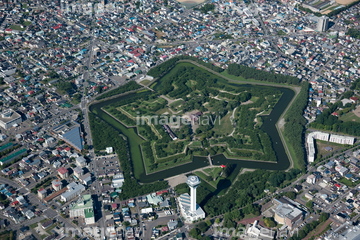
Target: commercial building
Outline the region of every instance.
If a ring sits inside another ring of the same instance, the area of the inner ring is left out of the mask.
[[[16,112],[15,111],[11,109],[6,109],[8,110],[3,111],[0,116],[0,127],[5,128],[3,129],[8,129],[22,122],[22,120],[21,115]]]
[[[327,31],[329,26],[329,18],[325,16],[320,17],[318,18],[317,27],[317,31],[322,32]]]
[[[83,185],[73,182],[68,185],[67,186],[68,190],[61,195],[61,200],[65,202],[66,202],[78,196],[84,191],[85,191],[85,187]]]
[[[79,152],[83,149],[83,140],[81,136],[81,133],[80,124],[74,121],[69,121],[53,128],[52,127],[52,132],[60,138],[66,142]]]
[[[69,214],[70,214],[70,218],[80,217],[84,218],[85,222],[85,224],[94,224],[95,222],[94,209],[93,205],[93,201],[91,197],[91,195],[82,195],[78,200],[70,209]]]
[[[115,188],[121,188],[124,182],[124,177],[122,173],[118,173],[120,174],[115,175],[112,180],[112,187]]]
[[[157,193],[151,193],[153,194],[148,194],[146,197],[149,204],[156,205],[160,204],[159,203],[163,201],[163,197],[161,196],[155,194]]]
[[[201,184],[200,179],[196,176],[189,176],[186,182],[190,188],[190,195],[186,193],[179,196],[178,200],[180,208],[181,213],[185,220],[185,222],[190,223],[199,219],[204,219],[205,217],[205,213],[201,207],[196,203],[196,188]]]
[[[285,203],[281,203],[276,207],[275,211],[275,215],[274,218],[277,223],[285,225],[291,229],[295,226],[302,221],[303,215],[303,211],[299,209],[292,205]]]
[[[246,233],[251,239],[255,239],[270,240],[274,239],[274,238],[276,231],[273,231],[269,229],[262,227],[259,225],[257,219],[252,225],[248,224],[247,226]]]

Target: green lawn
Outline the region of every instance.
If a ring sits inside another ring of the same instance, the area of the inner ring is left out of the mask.
[[[337,181],[349,187],[354,187],[358,184],[360,183],[360,180],[356,182],[352,182],[352,181],[343,177],[344,178],[341,178]]]
[[[232,111],[228,111],[230,112],[224,116],[224,117],[220,119],[220,123],[218,120],[216,123],[213,129],[215,132],[216,133],[220,135],[228,135],[233,131],[234,127],[233,127],[230,119],[232,115]]]
[[[24,26],[28,26],[32,24],[32,22],[28,21],[24,21],[23,24]]]
[[[146,86],[147,86],[152,82],[149,80],[144,80],[140,82],[142,84]]]
[[[210,181],[208,181],[208,176],[202,172],[200,171],[196,171],[194,174],[196,175],[202,180],[210,185],[213,189],[214,190],[216,189],[217,185],[218,182]]]
[[[172,110],[177,111],[182,110],[180,109],[181,105],[185,102],[182,100],[178,100],[174,102],[169,105]]]
[[[340,117],[340,121],[341,120],[345,122],[353,121],[355,122],[359,122],[360,124],[360,118],[356,116],[353,112],[349,112],[345,114]]]
[[[33,229],[37,227],[38,225],[38,223],[34,223],[28,226],[32,229]]]
[[[195,141],[191,142],[192,143],[188,146],[191,148],[197,148],[202,147],[202,145],[201,141]]]
[[[12,25],[8,28],[15,30],[17,30],[22,31],[26,29],[24,28],[23,28],[19,25]]]
[[[308,202],[310,200],[304,196],[306,195],[304,195],[300,198],[306,202]]]
[[[216,188],[221,180],[225,179],[225,178],[220,176],[220,175],[223,170],[223,169],[217,166],[218,167],[209,168],[202,170],[205,172],[199,171],[195,172],[196,175],[203,179],[211,185]],[[235,179],[231,179],[232,182]]]
[[[159,110],[154,113],[160,115],[167,114],[171,114],[172,112],[167,108],[163,108]]]
[[[149,173],[154,172],[164,170],[171,168],[187,163],[192,162],[192,157],[191,155],[179,154],[177,155],[173,155],[159,161],[156,158],[155,160],[158,164],[157,168],[151,171],[148,170]]]
[[[219,167],[213,167],[215,168],[210,168],[204,169],[205,172],[214,179],[215,178],[219,177],[221,172],[222,172],[223,169]]]
[[[188,80],[185,84],[189,87],[195,86],[197,83],[195,80]]]

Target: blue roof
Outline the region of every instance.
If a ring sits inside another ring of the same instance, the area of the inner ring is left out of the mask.
[[[64,134],[63,135],[63,139],[73,146],[74,147],[78,149],[78,150],[82,150],[83,148],[83,142],[81,137],[80,128],[81,127],[75,127],[73,128]]]

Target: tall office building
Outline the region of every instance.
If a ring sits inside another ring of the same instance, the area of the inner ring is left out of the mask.
[[[325,16],[321,16],[323,17],[319,17],[318,20],[317,27],[317,31],[322,32],[327,31],[329,26],[329,18]]]

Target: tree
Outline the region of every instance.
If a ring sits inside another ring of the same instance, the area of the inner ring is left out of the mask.
[[[320,214],[319,221],[321,222],[325,222],[329,217],[329,213],[323,212]]]
[[[267,227],[271,228],[276,227],[277,224],[276,223],[273,218],[266,218],[264,219],[264,223]]]
[[[291,192],[286,192],[284,195],[289,198],[293,200],[295,199],[297,194],[293,191],[289,191]]]
[[[209,227],[207,223],[205,222],[201,222],[197,224],[196,227],[197,228],[203,233],[206,232]]]
[[[313,212],[313,201],[309,201],[306,203],[306,207],[310,210],[308,211]]]
[[[349,98],[353,96],[354,94],[354,92],[352,91],[346,91],[343,95],[344,98]]]
[[[215,9],[215,5],[213,4],[205,4],[204,6],[199,9],[202,13],[206,13],[210,11],[213,11]]]
[[[195,227],[196,228],[194,228],[189,231],[189,235],[194,238],[199,239],[197,238],[201,237],[201,233],[200,229],[199,229]]]

